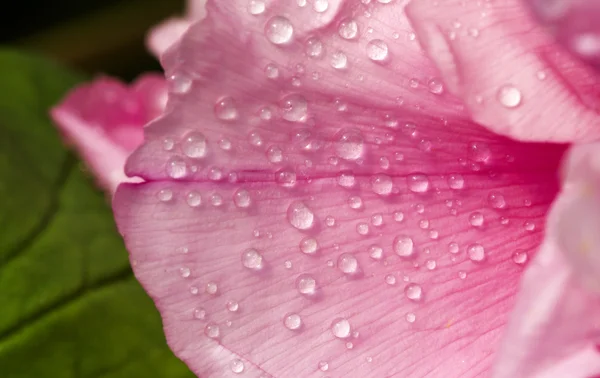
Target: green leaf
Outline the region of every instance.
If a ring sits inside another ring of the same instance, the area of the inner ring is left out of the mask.
[[[159,316],[154,306],[132,275],[121,238],[116,231],[108,202],[81,170],[79,162],[63,145],[48,115],[48,109],[82,78],[36,56],[23,55],[12,51],[0,50],[0,376],[4,378],[110,378],[161,377],[174,378],[193,377],[185,365],[175,358],[166,345]]]

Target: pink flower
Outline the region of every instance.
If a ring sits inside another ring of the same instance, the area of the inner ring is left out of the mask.
[[[585,377],[600,373],[598,343],[600,260],[597,253],[600,200],[598,196],[600,161],[595,143],[572,148],[563,166],[563,187],[546,220],[546,215],[559,190],[557,175],[565,146],[530,142],[589,142],[599,138],[598,76],[590,67],[562,50],[531,17],[520,1],[414,0],[405,12],[403,0],[353,1],[332,0],[292,1],[233,0],[208,2],[206,19],[189,28],[178,42],[157,43],[170,84],[169,105],[164,115],[146,127],[144,144],[128,159],[126,173],[145,179],[143,183],[121,185],[114,198],[115,217],[129,249],[136,276],[155,301],[163,317],[166,336],[173,351],[201,377],[247,376],[302,377]],[[120,116],[102,128],[125,123]]]
[[[93,82],[76,88],[58,105],[52,109],[51,115],[62,133],[74,145],[97,178],[101,186],[112,193],[121,182],[131,181],[135,182],[140,180],[127,177],[124,172],[126,158],[143,142],[143,126],[164,112],[167,93],[166,81],[159,75],[145,74],[129,87],[114,79],[102,77]]]

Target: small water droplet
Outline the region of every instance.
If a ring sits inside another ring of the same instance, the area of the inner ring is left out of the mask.
[[[241,258],[243,266],[249,269],[257,271],[261,270],[264,266],[263,257],[257,250],[253,249],[246,249],[242,254]]]
[[[460,249],[459,244],[455,242],[450,242],[448,245],[448,251],[453,254],[455,254],[459,253]]]
[[[336,221],[334,217],[332,216],[327,216],[325,222],[328,227],[334,227],[336,223]]]
[[[459,190],[464,188],[465,181],[463,176],[459,174],[450,174],[448,177],[448,184],[451,189],[455,190]]]
[[[369,231],[369,225],[365,223],[360,223],[356,225],[356,230],[359,235],[364,235],[362,236],[368,235]]]
[[[243,372],[245,368],[244,363],[240,360],[238,359],[234,359],[230,364],[231,371],[234,373],[239,374]]]
[[[347,67],[347,56],[343,52],[339,51],[332,53],[331,60],[331,66],[334,68],[339,70],[344,69]]]
[[[491,156],[491,152],[490,148],[486,143],[480,142],[470,142],[468,148],[468,155],[470,160],[477,162],[484,163],[489,160]]]
[[[294,93],[283,97],[280,103],[283,118],[288,121],[295,122],[302,122],[306,121],[308,114],[308,105],[307,101],[305,97],[299,94]]]
[[[428,176],[424,174],[420,173],[413,174],[409,174],[407,178],[407,182],[409,190],[415,193],[426,193],[429,189],[430,184]]]
[[[209,282],[206,284],[205,291],[206,293],[211,295],[215,295],[218,291],[218,287],[217,283],[213,282]]]
[[[362,204],[363,204],[361,197],[357,196],[351,196],[348,200],[348,204],[350,208],[354,209],[358,209],[362,208]]]
[[[342,129],[338,135],[338,140],[336,144],[336,148],[337,156],[341,158],[346,160],[353,161],[360,159],[363,155],[365,146],[364,145],[364,141],[362,135],[358,130],[350,129]]]
[[[263,0],[250,0],[248,7],[248,10],[250,14],[254,15],[258,15],[264,13],[265,9],[265,4]]]
[[[482,227],[484,223],[484,217],[482,213],[478,212],[474,212],[470,214],[469,219],[470,224],[474,227]]]
[[[338,177],[338,185],[339,185],[345,188],[351,188],[355,186],[356,180],[354,175],[350,173],[340,173]]]
[[[411,237],[403,235],[400,236],[398,236],[394,239],[393,246],[394,250],[397,255],[401,257],[411,257],[414,253],[414,243]]]
[[[305,46],[305,51],[308,56],[312,58],[318,58],[322,57],[324,51],[324,47],[323,44],[320,39],[316,38],[317,37],[312,37],[307,40]]]
[[[206,311],[202,308],[198,308],[196,309],[195,309],[193,314],[194,318],[200,320],[204,320],[206,316]]]
[[[383,256],[383,250],[380,246],[376,245],[371,245],[369,248],[369,255],[372,259],[377,260],[381,260]]]
[[[409,323],[414,323],[416,320],[416,315],[413,313],[407,313],[405,317],[406,321]]]
[[[314,221],[315,217],[313,212],[303,203],[299,201],[294,201],[289,205],[287,212],[287,218],[290,224],[295,228],[301,230],[306,230],[312,228]]]
[[[491,192],[488,196],[488,202],[492,208],[498,209],[502,209],[506,207],[506,202],[504,197],[502,194],[495,192]]]
[[[309,255],[313,255],[317,253],[318,249],[318,243],[316,239],[308,237],[309,238],[304,238],[300,243],[300,250],[304,253]]]
[[[237,208],[247,208],[251,205],[252,201],[251,202],[251,197],[248,191],[244,189],[239,189],[234,193],[233,200]]]
[[[331,327],[331,331],[335,337],[341,339],[348,338],[351,334],[351,326],[348,320],[344,318],[337,318],[332,321]]]
[[[291,269],[293,266],[293,265],[292,261],[288,260],[287,259],[284,263],[284,267],[287,269]]]
[[[378,39],[374,39],[369,42],[366,47],[367,51],[367,55],[372,61],[379,62],[383,62],[388,59],[389,55],[388,45],[382,40]]]
[[[223,199],[221,195],[216,193],[212,195],[211,196],[210,200],[212,205],[216,207],[221,206],[223,203]]]
[[[191,270],[189,268],[185,267],[179,269],[181,277],[186,278],[190,277],[191,273]]]
[[[349,19],[345,19],[340,22],[338,29],[338,32],[341,37],[345,39],[353,39],[357,37],[358,33],[358,25],[355,20]]]
[[[391,194],[393,189],[393,182],[390,176],[382,174],[377,174],[371,177],[371,187],[373,192],[381,196],[386,196]]]
[[[423,293],[422,289],[420,285],[413,283],[411,283],[406,286],[404,290],[405,296],[409,299],[413,301],[419,301],[423,298]]]
[[[191,132],[185,136],[181,146],[183,152],[187,157],[194,158],[201,158],[205,156],[207,152],[206,139],[202,133],[196,132]]]
[[[385,282],[389,285],[395,285],[396,283],[396,278],[393,274],[389,274],[385,276]]]
[[[318,364],[318,366],[319,370],[324,371],[322,372],[328,371],[329,367],[328,362],[324,361],[320,361]]]
[[[467,253],[470,260],[474,262],[480,262],[484,261],[485,257],[485,251],[484,247],[477,243],[473,244],[471,244],[467,249]]]
[[[187,176],[188,171],[186,162],[181,158],[176,156],[171,158],[167,163],[166,169],[168,176],[174,179],[181,179]]]
[[[170,201],[173,197],[173,191],[170,189],[161,189],[157,194],[157,198],[162,202],[166,202]]]
[[[210,324],[207,324],[204,330],[205,335],[209,337],[210,338],[215,339],[219,338],[220,334],[220,330],[219,326],[213,323],[208,323]]]
[[[280,45],[289,43],[293,39],[294,29],[289,19],[285,17],[281,16],[275,16],[268,20],[265,26],[265,35],[268,40],[272,43],[276,45]]]
[[[280,186],[288,188],[291,188],[295,186],[297,182],[297,177],[295,172],[288,169],[283,169],[275,173],[275,180]]]
[[[458,273],[458,277],[462,280],[466,279],[467,277],[467,273],[464,271],[459,271]]]
[[[382,225],[383,223],[383,218],[382,214],[373,214],[371,217],[371,224],[374,226],[378,227]]]
[[[239,308],[239,303],[236,301],[235,301],[232,300],[227,302],[226,306],[228,310],[228,311],[233,312],[237,312]]]
[[[524,265],[527,263],[528,259],[528,254],[525,250],[519,249],[513,253],[512,258],[513,262],[518,265]]]
[[[270,79],[277,79],[279,76],[279,68],[274,64],[270,63],[265,66],[265,72],[266,76]]]
[[[267,152],[267,156],[268,160],[272,163],[279,163],[283,161],[283,152],[280,147],[274,146],[272,146],[268,148]]]
[[[193,81],[189,76],[181,73],[177,73],[169,77],[169,85],[173,93],[182,94],[188,93],[192,86]]]
[[[444,90],[443,84],[441,80],[438,78],[433,78],[428,81],[428,87],[430,92],[436,94],[442,94]]]
[[[329,1],[327,0],[314,0],[313,7],[314,10],[319,13],[323,13],[324,12],[328,9],[329,5]]]
[[[404,213],[400,211],[395,211],[393,215],[395,221],[398,222],[402,222],[404,219]]]
[[[291,314],[287,314],[284,318],[284,325],[287,329],[295,331],[300,329],[302,325],[302,321],[300,315],[299,315],[295,313],[289,313]]]
[[[435,260],[427,260],[426,262],[426,266],[428,270],[434,270],[436,268],[437,264]]]
[[[317,292],[317,283],[314,277],[308,274],[301,274],[296,280],[296,287],[298,292],[306,296],[314,296]]]
[[[340,270],[344,273],[350,275],[355,274],[359,272],[359,267],[358,262],[355,256],[349,253],[343,253],[338,258],[337,265]]]
[[[430,223],[428,219],[423,219],[419,221],[419,227],[422,229],[428,229],[430,225]]]
[[[514,86],[510,85],[505,85],[500,87],[497,93],[497,98],[500,103],[507,108],[514,108],[518,107],[521,103],[522,99],[522,95],[520,90]]]
[[[191,207],[196,207],[200,206],[202,202],[202,199],[201,194],[195,191],[190,191],[186,196],[186,200],[187,204]]]
[[[163,149],[166,151],[172,151],[175,145],[175,141],[171,138],[167,137],[163,139]]]

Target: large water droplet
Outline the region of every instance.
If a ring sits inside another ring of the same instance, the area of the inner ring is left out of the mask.
[[[174,179],[181,179],[187,176],[188,170],[187,165],[183,159],[179,157],[172,157],[167,163],[166,169],[168,176]]]
[[[364,152],[365,146],[363,137],[360,131],[352,129],[342,129],[338,135],[338,140],[336,144],[336,148],[337,156],[341,158],[346,160],[353,161],[357,160],[361,158]]]
[[[505,85],[500,87],[497,93],[497,98],[500,104],[507,108],[514,108],[518,107],[521,103],[522,99],[522,95],[520,90],[514,86],[510,85]]]
[[[304,238],[300,243],[300,250],[304,253],[309,255],[313,255],[317,253],[318,249],[318,243],[316,239],[308,237],[309,238]]]
[[[374,39],[369,42],[366,47],[367,51],[367,56],[372,60],[376,62],[382,62],[387,60],[389,55],[388,46],[383,40],[378,39]]]
[[[407,176],[407,182],[409,190],[415,193],[424,193],[428,191],[430,184],[428,176],[424,174],[420,173],[414,173],[416,174],[411,174]]]
[[[235,359],[230,363],[230,367],[232,372],[237,374],[241,374],[244,370],[245,368],[244,364],[241,360],[237,359]]]
[[[230,97],[224,97],[219,100],[215,105],[214,110],[215,116],[219,119],[225,121],[232,121],[238,119],[238,111],[234,100]]]
[[[394,250],[397,255],[401,257],[411,257],[414,253],[414,243],[411,237],[403,235],[400,236],[398,236],[394,239],[393,246]]]
[[[393,189],[393,182],[390,176],[382,174],[377,174],[371,177],[371,185],[373,192],[377,194],[382,196],[386,196],[391,194]]]
[[[202,202],[202,199],[201,194],[195,191],[190,191],[186,196],[186,200],[187,204],[191,207],[196,207],[200,206]]]
[[[331,65],[333,68],[341,70],[341,69],[345,69],[347,66],[347,56],[343,52],[339,51],[332,53],[331,60]]]
[[[345,339],[343,338],[348,338],[351,334],[351,326],[348,320],[344,318],[338,318],[334,319],[331,325],[331,331],[336,338]]]
[[[306,296],[314,296],[317,291],[317,283],[313,276],[307,274],[303,274],[298,277],[296,281],[296,285],[298,292]]]
[[[246,249],[242,254],[241,258],[243,266],[249,269],[258,271],[262,269],[264,265],[262,256],[257,250],[253,249]]]
[[[314,221],[315,217],[313,212],[303,203],[299,201],[294,201],[289,205],[287,212],[287,217],[290,224],[297,229],[302,230],[306,230],[312,228]]]
[[[248,208],[251,204],[251,199],[250,195],[248,191],[244,189],[239,189],[234,193],[233,200],[236,207],[241,208]]]
[[[406,286],[404,290],[405,296],[409,299],[413,301],[419,301],[423,298],[423,293],[422,289],[420,285],[413,283],[411,283]]]
[[[315,37],[312,37],[306,41],[305,47],[305,51],[308,56],[312,58],[319,58],[323,55],[324,47],[322,41]]]
[[[187,156],[191,158],[201,158],[205,156],[207,152],[206,139],[202,133],[196,132],[191,132],[185,136],[181,146],[183,153]]]
[[[308,103],[302,95],[297,93],[293,93],[282,98],[280,103],[282,116],[285,120],[293,122],[305,122],[308,115]]]
[[[277,45],[287,44],[291,41],[293,37],[294,29],[289,19],[282,16],[275,16],[268,20],[265,26],[265,35],[270,42]]]
[[[473,244],[471,244],[467,249],[467,253],[470,260],[474,262],[482,262],[485,258],[485,250],[483,246],[477,243]]]
[[[358,262],[355,256],[349,253],[345,253],[338,256],[337,266],[343,273],[351,275],[359,272],[359,267]]]
[[[300,315],[299,315],[295,313],[289,313],[291,314],[287,314],[284,318],[284,325],[287,329],[292,330],[298,330],[300,329],[302,325],[302,321]]]
[[[350,19],[346,19],[339,23],[338,32],[341,37],[345,39],[353,39],[357,37],[358,33],[358,25],[355,20]]]

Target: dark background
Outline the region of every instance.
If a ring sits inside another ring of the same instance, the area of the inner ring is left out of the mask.
[[[150,27],[171,16],[182,15],[185,0],[22,0],[10,2],[10,11],[6,4],[0,15],[0,44],[7,45],[40,53],[69,66],[90,74],[105,73],[128,80],[132,79],[142,72],[150,70],[160,70],[159,63],[145,50],[144,37]]]

